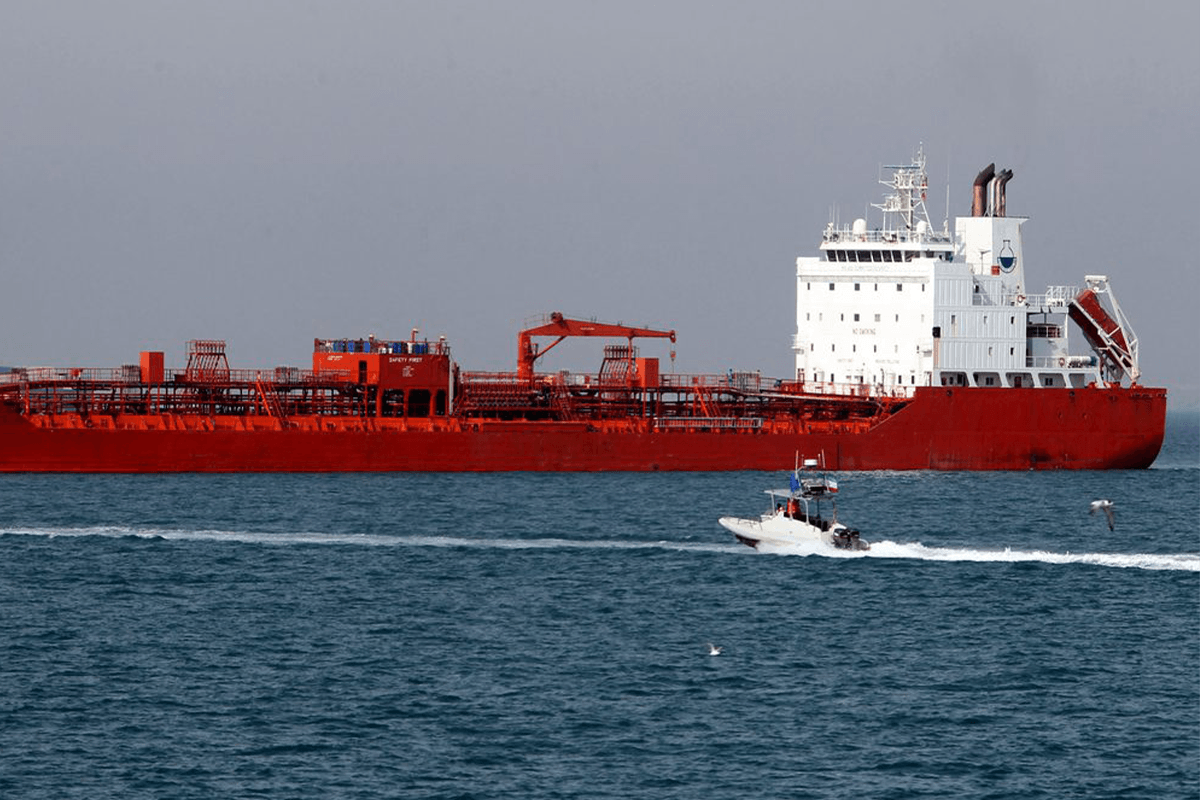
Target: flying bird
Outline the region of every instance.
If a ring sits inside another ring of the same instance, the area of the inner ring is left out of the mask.
[[[1111,500],[1103,499],[1091,501],[1089,514],[1093,515],[1098,511],[1103,511],[1107,518],[1108,525],[1110,530],[1114,530],[1115,520],[1114,509],[1114,504]]]
[[[720,646],[717,646],[711,643],[708,643],[709,651],[709,656],[716,656],[720,655],[724,648]]]

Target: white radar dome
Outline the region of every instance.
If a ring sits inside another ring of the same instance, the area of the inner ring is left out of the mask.
[[[867,229],[867,224],[865,219],[859,218],[854,220],[852,227],[852,234],[856,236],[865,236]]]
[[[916,227],[916,234],[918,238],[924,238],[928,230],[928,223],[924,220],[918,220]]]

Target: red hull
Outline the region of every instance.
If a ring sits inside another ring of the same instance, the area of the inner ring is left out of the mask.
[[[452,417],[394,426],[380,420],[334,430],[316,430],[317,419],[286,429],[246,429],[244,421],[214,420],[216,430],[197,430],[162,415],[122,420],[118,428],[85,427],[81,422],[40,425],[10,410],[0,410],[0,472],[271,472],[440,471],[648,471],[771,470],[789,466],[797,453],[824,453],[829,468],[839,470],[917,470],[1125,469],[1149,467],[1162,447],[1167,391],[1153,388],[1066,389],[920,388],[912,402],[869,428],[853,431],[832,422],[804,433],[651,431],[636,425],[597,431],[586,423],[460,421]]]

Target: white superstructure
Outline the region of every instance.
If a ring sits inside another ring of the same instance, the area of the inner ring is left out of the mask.
[[[882,212],[882,224],[872,228],[861,218],[848,227],[828,224],[817,257],[797,257],[796,379],[809,391],[863,395],[910,394],[916,386],[1080,387],[1128,376],[1136,381],[1136,338],[1118,309],[1103,276],[1089,276],[1089,285],[1115,309],[1121,335],[1120,358],[1104,353],[1071,356],[1066,321],[1080,291],[1078,287],[1053,287],[1031,294],[1026,283],[1021,229],[1027,218],[1007,216],[1005,186],[1014,173],[989,166],[975,179],[972,216],[956,218],[954,232],[933,230],[925,204],[927,181],[924,154],[920,150],[910,164],[884,167],[892,174],[880,183],[889,188],[883,203],[873,206]]]

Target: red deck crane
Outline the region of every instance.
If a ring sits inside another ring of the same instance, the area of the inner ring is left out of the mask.
[[[676,340],[675,330],[665,331],[595,322],[567,319],[559,312],[555,312],[550,315],[550,321],[546,324],[520,331],[518,335],[518,379],[529,380],[533,378],[535,361],[567,337],[595,337],[624,338],[628,340],[632,349],[633,338],[669,338],[673,344]],[[559,338],[539,351],[534,349],[532,340],[533,336],[555,336]]]

